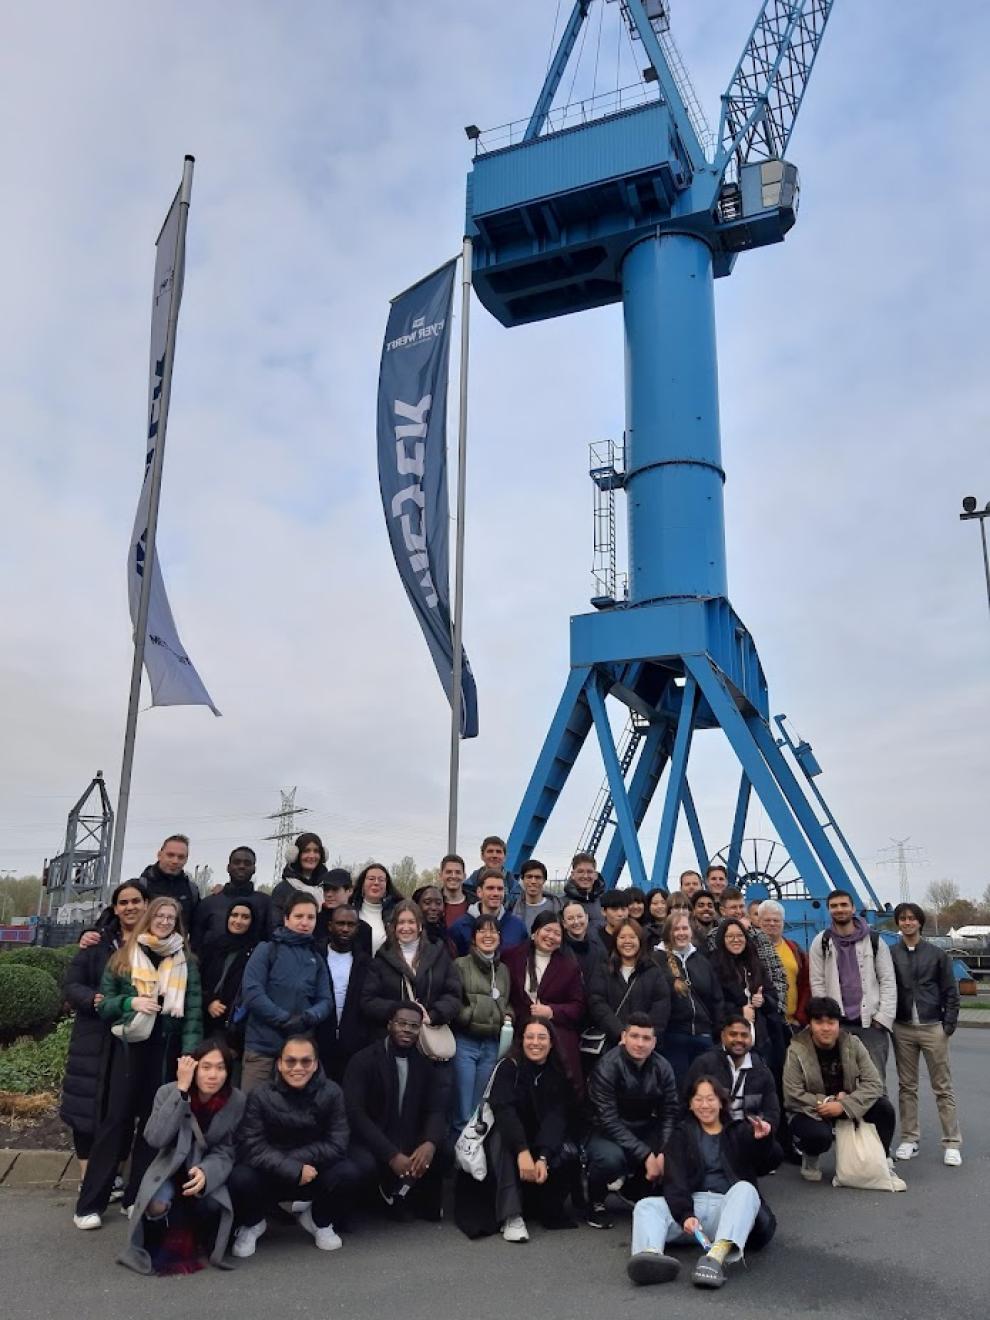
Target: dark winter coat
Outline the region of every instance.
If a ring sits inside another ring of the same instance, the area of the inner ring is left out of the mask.
[[[565,932],[562,944],[562,948],[571,952],[578,962],[586,990],[594,967],[605,960],[606,954],[603,946],[589,925],[587,938],[580,940],[575,940]]]
[[[404,986],[411,985],[414,998],[428,1011],[432,1025],[448,1025],[455,1019],[461,1003],[461,985],[459,976],[445,947],[424,938],[420,943],[419,959],[415,974],[406,963],[399,947],[386,943],[372,960],[365,979],[362,998],[362,1010],[374,1034],[384,1035],[386,1025],[394,1006],[410,998]]]
[[[140,877],[150,900],[159,897],[166,897],[174,899],[180,904],[184,930],[188,936],[195,927],[195,912],[200,900],[199,890],[184,870],[173,876],[164,874],[159,868],[156,862],[145,868]]]
[[[680,1114],[680,1103],[673,1070],[667,1060],[654,1051],[642,1064],[635,1063],[621,1045],[603,1055],[588,1081],[588,1093],[592,1108],[594,1130],[615,1142],[638,1162],[643,1163],[648,1155],[665,1151],[672,1132]]]
[[[923,1024],[941,1023],[947,1035],[951,1035],[956,1029],[959,1011],[959,991],[949,954],[923,938],[911,952],[900,939],[890,948],[897,985],[897,1000],[896,1021],[904,1024],[912,1022],[912,1007],[916,1007],[919,1020]]]
[[[314,897],[319,908],[322,902],[323,883],[329,875],[329,870],[323,863],[319,863],[313,872],[308,876],[304,876],[297,863],[291,863],[284,867],[281,880],[275,885],[271,895],[271,926],[273,930],[284,924],[285,909],[289,899],[298,893],[303,892],[290,883],[290,877],[316,890]]]
[[[751,1067],[740,1072],[739,1092],[743,1098],[745,1112],[765,1119],[775,1131],[779,1128],[781,1113],[775,1080],[768,1067],[755,1051],[750,1053]],[[683,1092],[688,1093],[696,1078],[704,1076],[713,1077],[731,1094],[733,1085],[731,1064],[725,1049],[720,1045],[695,1058],[686,1075]]]
[[[247,904],[254,914],[253,933],[258,941],[269,938],[272,929],[271,896],[257,890],[250,881],[247,886],[235,886],[229,881],[218,894],[211,895],[201,901],[196,908],[193,920],[194,924],[191,940],[192,946],[197,955],[201,955],[208,942],[215,937],[224,935],[227,930],[227,916],[234,903]]]
[[[326,960],[316,952],[311,937],[300,936],[283,926],[276,929],[271,940],[258,946],[249,960],[242,980],[241,1003],[246,1010],[245,1027],[245,1049],[271,1057],[277,1056],[287,1035],[294,1030],[314,1030],[330,1013],[330,987]]]
[[[439,1148],[447,1131],[452,1069],[429,1061],[415,1049],[408,1054],[408,1075],[401,1111],[398,1102],[398,1073],[390,1041],[379,1041],[362,1050],[352,1058],[345,1073],[344,1092],[353,1141],[369,1150],[381,1165],[386,1165],[398,1153],[409,1155],[423,1142],[429,1141]]]
[[[290,1087],[280,1075],[250,1091],[238,1136],[236,1160],[272,1177],[297,1185],[304,1164],[310,1164],[320,1172],[345,1158],[350,1136],[342,1090],[319,1068],[303,1088]]]
[[[580,1033],[584,1025],[586,1010],[585,990],[578,963],[573,956],[561,948],[552,954],[539,986],[538,1000],[554,1009],[551,1024],[568,1071],[573,1079],[580,1079],[582,1075],[579,1045]],[[530,941],[504,953],[502,961],[510,973],[510,999],[518,1036],[530,1013],[533,1001],[528,990]]]
[[[670,999],[669,1031],[693,1035],[717,1036],[725,1015],[725,1008],[721,984],[707,956],[696,948],[682,964],[677,955],[660,951],[655,956],[668,986]],[[675,987],[675,977],[670,961],[673,956],[678,962],[678,979],[689,983],[687,994],[679,993]],[[685,977],[680,974],[681,966],[685,969]]]
[[[331,979],[330,984],[330,1012],[317,1028],[316,1037],[321,1062],[328,1075],[340,1083],[349,1059],[370,1043],[370,1028],[362,1009],[364,987],[372,961],[368,952],[355,947],[344,1007],[339,1017]]]
[[[100,989],[107,962],[120,945],[115,923],[103,932],[99,943],[77,952],[65,972],[62,988],[63,995],[75,1012],[64,1077],[59,1116],[74,1132],[93,1135],[103,1116],[108,1074],[115,1042],[108,1023],[100,1017],[93,1001]]]
[[[471,946],[475,919],[479,912],[479,904],[472,904],[466,913],[449,927],[448,937],[451,948],[455,950],[458,957],[463,957],[468,953]],[[504,953],[528,940],[529,936],[525,923],[505,907],[497,920],[501,939],[500,952]]]
[[[214,1029],[224,1029],[230,1026],[232,1014],[236,1006],[248,960],[257,946],[258,941],[248,942],[238,949],[226,951],[224,947],[224,934],[207,939],[200,956],[200,977],[203,995],[204,1029],[209,1035]],[[215,999],[226,1005],[226,1013],[219,1019],[211,1016],[207,1008]]]
[[[510,1010],[510,979],[508,971],[496,958],[494,964],[486,962],[473,951],[454,962],[462,985],[462,1000],[454,1025],[457,1032],[480,1039],[498,1038],[503,1023]],[[497,999],[492,996],[493,985],[498,991]]]
[[[575,1139],[578,1106],[576,1093],[560,1068],[551,1062],[540,1069],[528,1061],[508,1057],[498,1064],[493,1075],[489,1098],[501,1140],[514,1156],[527,1149],[534,1158],[545,1156],[549,1163],[554,1161],[565,1141]]]
[[[642,957],[628,981],[607,962],[598,963],[593,969],[587,987],[588,1015],[592,1029],[606,1032],[605,1049],[616,1046],[632,1012],[649,1014],[656,1030],[658,1049],[670,1014],[670,993],[662,972],[652,958]]]
[[[205,1135],[196,1119],[188,1099],[184,1099],[174,1082],[161,1087],[156,1094],[152,1111],[143,1131],[144,1140],[159,1151],[142,1179],[131,1217],[132,1228],[128,1245],[117,1257],[118,1262],[142,1274],[151,1274],[153,1269],[150,1257],[144,1246],[144,1212],[164,1181],[193,1167],[199,1167],[207,1178],[201,1197],[211,1197],[220,1207],[220,1223],[210,1258],[212,1264],[223,1267],[223,1259],[233,1225],[233,1209],[226,1184],[234,1162],[235,1136],[245,1111],[245,1096],[238,1089],[232,1089],[223,1108],[212,1117]]]
[[[604,881],[598,875],[592,888],[588,893],[578,888],[574,881],[570,878],[564,885],[562,901],[564,906],[571,902],[580,903],[585,909],[588,915],[591,929],[603,924],[604,918],[600,903],[601,896],[605,891]]]
[[[187,976],[183,1018],[177,1018],[160,1013],[154,1028],[155,1032],[161,1031],[166,1040],[178,1038],[179,1054],[188,1054],[203,1039],[202,1022],[202,1002],[199,972],[194,958],[187,961]],[[101,988],[104,998],[97,1010],[100,1017],[111,1026],[133,1016],[132,1000],[138,994],[128,974],[114,972],[108,963],[102,978]],[[165,1049],[165,1057],[169,1057],[169,1050]]]
[[[692,1115],[677,1128],[665,1151],[663,1194],[674,1220],[680,1225],[694,1215],[693,1194],[703,1189],[704,1167],[700,1140],[701,1128]],[[748,1121],[731,1122],[723,1128],[720,1139],[723,1170],[731,1186],[740,1181],[750,1182],[759,1191],[758,1178],[772,1172],[782,1162],[782,1152],[771,1134],[757,1140]],[[770,1241],[776,1229],[776,1220],[761,1195],[761,1207],[747,1243],[738,1245],[757,1251]]]

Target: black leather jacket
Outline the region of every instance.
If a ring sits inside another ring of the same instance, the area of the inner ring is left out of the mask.
[[[948,954],[927,940],[921,939],[913,951],[909,950],[901,940],[891,947],[891,955],[894,967],[897,987],[896,1022],[910,1023],[912,1019],[912,1005],[916,1007],[919,1020],[924,1025],[941,1023],[949,1036],[956,1029],[959,1011],[959,994],[951,959]]]
[[[679,1101],[674,1072],[667,1060],[655,1052],[640,1065],[631,1060],[624,1047],[620,1044],[603,1055],[588,1082],[588,1092],[594,1114],[593,1123],[594,1129],[613,1141],[639,1161],[645,1161],[648,1155],[662,1152],[679,1117]]]

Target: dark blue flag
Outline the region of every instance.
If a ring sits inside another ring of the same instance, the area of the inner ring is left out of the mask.
[[[405,589],[422,628],[444,690],[451,699],[453,647],[449,578],[449,512],[446,473],[446,409],[451,315],[456,259],[398,296],[391,305],[381,359],[377,423],[380,490],[392,551]],[[463,738],[478,736],[476,687],[467,657],[463,655],[460,731]]]

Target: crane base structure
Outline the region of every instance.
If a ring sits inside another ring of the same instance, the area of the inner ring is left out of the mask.
[[[740,766],[740,785],[728,852],[730,873],[736,874],[751,796],[754,790],[799,873],[803,888],[789,903],[790,920],[808,920],[834,887],[851,890],[863,906],[880,904],[813,781],[818,769],[809,749],[771,731],[767,685],[754,641],[728,601],[713,281],[731,274],[739,254],[783,239],[797,221],[798,170],[783,157],[832,6],[832,0],[766,0],[724,96],[717,143],[709,156],[683,69],[667,43],[669,16],[666,0],[621,0],[621,17],[648,63],[644,84],[601,105],[583,102],[581,118],[554,113],[555,97],[593,0],[577,0],[530,118],[487,134],[469,130],[477,148],[467,188],[466,234],[472,241],[474,287],[481,302],[507,328],[618,302],[622,305],[625,349],[624,471],[597,479],[627,497],[629,595],[622,601],[596,596],[597,612],[570,619],[570,673],[508,839],[507,864],[514,871],[532,855],[592,727],[603,759],[615,828],[600,870],[612,886],[627,866],[633,884],[665,886],[682,811],[702,870],[710,858],[689,783],[690,752],[696,730],[721,729]],[[657,851],[647,865],[638,832],[665,777]],[[609,698],[628,707],[635,737],[617,750],[605,704]]]

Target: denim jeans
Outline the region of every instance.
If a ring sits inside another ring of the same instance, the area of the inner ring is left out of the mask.
[[[729,1262],[740,1259],[760,1208],[760,1195],[751,1183],[740,1181],[733,1185],[727,1193],[698,1192],[693,1195],[693,1211],[707,1237],[713,1242],[720,1240],[732,1241],[737,1249],[726,1258]],[[664,1197],[648,1197],[637,1202],[634,1208],[631,1251],[635,1254],[645,1251],[663,1252],[668,1241],[689,1245],[692,1240],[673,1219]]]
[[[455,1105],[453,1119],[454,1134],[458,1136],[479,1103],[493,1071],[497,1059],[498,1039],[473,1037],[459,1033],[456,1038],[456,1050],[453,1061],[455,1077]]]
[[[664,1034],[660,1053],[667,1059],[674,1071],[678,1090],[682,1088],[691,1065],[697,1057],[713,1048],[713,1036],[702,1034],[693,1034],[668,1029]]]

